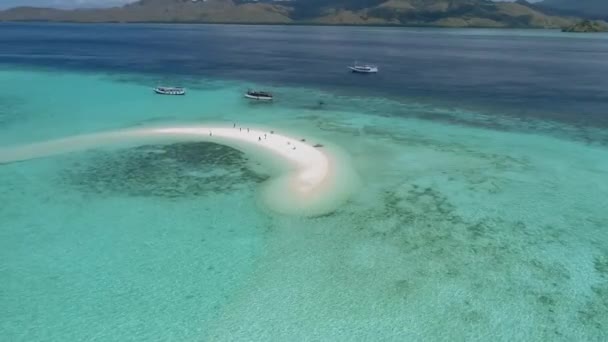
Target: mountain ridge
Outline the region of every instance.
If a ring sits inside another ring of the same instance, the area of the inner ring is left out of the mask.
[[[544,13],[540,7],[531,5],[524,1],[510,2],[495,2],[488,0],[303,0],[288,1],[266,0],[259,1],[237,0],[142,0],[120,7],[97,9],[87,9],[65,10],[45,8],[21,7],[0,11],[0,21],[36,21],[98,23],[111,22],[225,23],[358,25],[440,26],[445,27],[506,27],[529,28],[558,28],[571,25],[576,21],[572,18],[558,16]]]

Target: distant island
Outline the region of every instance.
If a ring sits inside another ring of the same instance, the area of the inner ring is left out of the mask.
[[[489,0],[262,0],[258,1],[246,0],[142,0],[119,8],[62,10],[47,8],[21,7],[0,11],[0,21],[34,21],[96,23],[117,22],[131,23],[144,22],[187,23],[237,23],[260,24],[310,24],[333,25],[392,25],[415,26],[512,28],[559,28],[573,26],[578,20],[572,18],[545,13],[541,8],[522,0],[514,2],[496,2]]]
[[[605,24],[607,23],[588,20],[585,20],[580,22],[562,29],[563,32],[577,32],[581,33],[590,32],[608,32],[608,25]]]

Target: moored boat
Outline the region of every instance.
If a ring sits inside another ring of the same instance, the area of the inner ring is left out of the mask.
[[[177,87],[157,87],[154,89],[155,93],[163,95],[184,95],[187,93],[186,92],[185,88]]]
[[[355,62],[354,64],[348,67],[352,72],[357,73],[377,73],[379,70],[377,66],[376,65],[368,64],[359,64]]]
[[[248,90],[244,96],[249,99],[264,101],[271,101],[273,100],[273,96],[270,92],[260,91]]]

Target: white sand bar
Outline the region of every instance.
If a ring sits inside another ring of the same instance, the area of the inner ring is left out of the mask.
[[[207,141],[230,146],[248,152],[266,152],[283,162],[287,171],[270,180],[265,186],[263,198],[271,209],[286,214],[319,215],[333,211],[340,200],[344,198],[349,189],[336,173],[337,160],[323,148],[318,148],[300,139],[263,129],[251,129],[244,127],[206,126],[189,125],[185,126],[155,127],[132,129],[76,136],[15,147],[0,148],[0,163],[7,163],[106,146],[114,144],[129,143],[144,144],[181,141]],[[340,165],[345,169],[345,165]]]

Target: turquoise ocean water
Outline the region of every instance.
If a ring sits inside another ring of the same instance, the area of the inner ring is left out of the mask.
[[[158,78],[145,73],[69,70],[4,64],[0,70],[0,146],[4,147],[74,135],[149,124],[227,122],[266,126],[330,142],[345,150],[362,182],[349,201],[327,216],[308,218],[276,215],[258,203],[258,189],[269,176],[264,165],[254,165],[243,153],[227,147],[205,143],[151,144],[119,150],[95,150],[0,165],[0,335],[7,341],[593,341],[608,340],[608,155],[603,128],[535,118],[518,118],[423,102],[347,95],[305,85],[282,85],[215,77],[189,77],[182,82],[190,89],[186,97],[155,96],[150,90]],[[243,89],[262,85],[277,92],[275,104],[251,104],[242,99]]]

